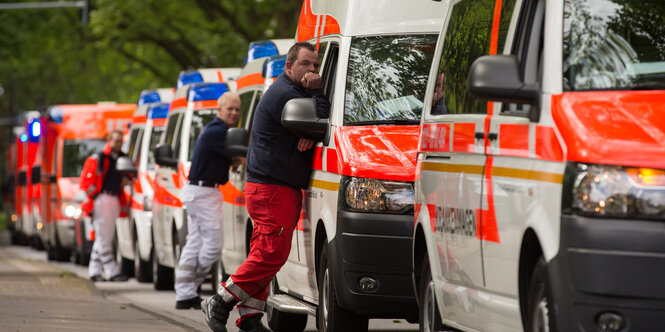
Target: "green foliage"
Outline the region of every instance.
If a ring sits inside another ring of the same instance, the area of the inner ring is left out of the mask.
[[[294,38],[301,1],[254,0],[244,1],[218,0],[91,0],[90,23],[83,27],[79,9],[0,10],[0,81],[6,92],[0,99],[0,118],[9,115],[11,80],[15,76],[18,82],[17,104],[19,110],[35,109],[53,104],[66,103],[92,103],[102,100],[114,100],[120,102],[135,102],[141,90],[174,85],[178,72],[185,69],[212,67],[236,67],[241,66],[249,41],[273,38]],[[0,2],[17,2],[10,0],[0,0]]]

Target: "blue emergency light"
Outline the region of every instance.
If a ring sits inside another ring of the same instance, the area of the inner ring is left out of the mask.
[[[160,103],[158,104],[157,103],[150,105],[150,106],[148,110],[148,118],[151,119],[162,119],[167,117],[169,109],[170,104],[168,103]]]
[[[22,143],[26,142],[28,138],[27,134],[24,133],[20,135],[20,140]]]
[[[280,55],[276,56],[272,56],[264,63],[263,70],[263,78],[272,78],[276,77],[280,75],[284,72],[284,69],[286,61],[286,55]]]
[[[41,134],[41,125],[40,120],[36,119],[29,123],[29,131],[31,141],[35,141],[38,140],[38,139]]]
[[[181,71],[178,78],[176,88],[179,88],[185,85],[189,84],[200,83],[204,82],[202,75],[196,70],[190,70],[188,71]]]
[[[224,83],[201,83],[203,84],[198,84],[191,87],[188,93],[188,101],[192,102],[199,101],[217,100],[223,93],[229,91],[228,86]]]
[[[137,103],[139,107],[145,104],[153,103],[162,101],[161,100],[161,98],[159,94],[156,90],[143,90],[140,95]]]
[[[62,123],[63,121],[63,112],[62,108],[58,107],[52,107],[49,111],[48,115],[50,120],[54,123]]]
[[[273,42],[269,40],[264,40],[266,41],[262,41],[250,42],[249,46],[245,60],[243,65],[250,61],[265,57],[273,56],[279,54],[277,47]]]

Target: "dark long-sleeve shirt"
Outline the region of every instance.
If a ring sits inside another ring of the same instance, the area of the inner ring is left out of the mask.
[[[224,144],[228,128],[220,118],[216,117],[204,127],[195,144],[190,170],[188,178],[190,182],[203,181],[221,184],[225,184],[228,180],[228,173],[231,162],[231,156],[225,151]]]
[[[298,189],[304,189],[308,187],[311,171],[311,166],[314,149],[303,152],[298,151],[297,146],[300,138],[282,126],[281,121],[282,110],[288,101],[295,98],[316,98],[317,114],[320,118],[329,118],[330,104],[322,89],[308,90],[293,83],[285,73],[279,76],[262,97],[256,109],[252,124],[250,143],[247,156],[247,162],[248,182],[274,184],[287,186]]]

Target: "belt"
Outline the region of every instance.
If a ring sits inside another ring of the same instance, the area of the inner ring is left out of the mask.
[[[200,180],[196,181],[189,181],[189,184],[197,186],[208,187],[217,187],[221,185],[222,184],[217,183]]]

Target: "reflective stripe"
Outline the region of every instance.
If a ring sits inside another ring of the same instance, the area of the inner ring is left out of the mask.
[[[267,302],[251,297],[248,298],[242,302],[242,305],[263,311],[265,308],[265,303]]]
[[[194,272],[196,268],[195,266],[185,265],[179,265],[178,268],[178,270],[183,271],[187,271]]]
[[[196,280],[196,278],[194,277],[177,277],[175,281],[177,283],[194,283]]]
[[[94,192],[95,192],[97,188],[96,187],[94,184],[90,186],[86,191],[86,195],[89,196]]]
[[[263,310],[259,310],[251,307],[242,305],[238,305],[238,311],[241,317],[241,321],[247,318],[246,316],[249,316],[259,314],[263,312]]]
[[[250,296],[238,286],[234,284],[232,279],[230,276],[226,283],[222,283],[218,291],[219,295],[223,298],[225,302],[230,302],[234,300],[238,300],[238,301],[242,302]]]

